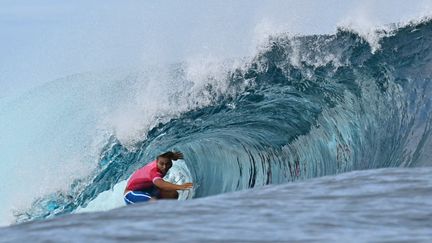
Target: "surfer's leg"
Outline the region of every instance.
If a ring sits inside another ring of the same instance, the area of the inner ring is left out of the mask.
[[[127,205],[136,203],[149,201],[151,198],[151,197],[148,193],[140,191],[130,191],[124,195],[124,200]]]
[[[160,190],[160,198],[163,199],[177,199],[179,195],[177,191],[175,190],[170,191],[166,190]]]

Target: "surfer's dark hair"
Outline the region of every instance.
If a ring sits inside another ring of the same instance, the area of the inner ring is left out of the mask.
[[[174,157],[174,153],[170,151],[166,152],[157,156],[157,159],[162,158],[166,158],[172,160]]]

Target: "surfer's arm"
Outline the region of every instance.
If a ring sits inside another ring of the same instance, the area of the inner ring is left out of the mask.
[[[166,181],[161,178],[159,178],[154,180],[154,185],[160,189],[165,190],[186,190],[192,188],[193,184],[194,183],[185,183],[181,185],[174,184]]]

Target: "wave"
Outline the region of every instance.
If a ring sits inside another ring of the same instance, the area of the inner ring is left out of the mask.
[[[85,207],[102,193],[110,190],[128,178],[133,171],[150,161],[158,154],[168,150],[179,150],[185,154],[183,165],[173,170],[172,174],[178,173],[176,180],[192,180],[196,185],[192,193],[182,196],[185,200],[271,184],[275,184],[356,170],[389,167],[431,166],[429,158],[432,150],[431,130],[432,64],[432,20],[402,26],[387,33],[380,40],[378,49],[371,47],[367,40],[353,31],[340,29],[333,35],[292,36],[280,35],[270,37],[266,48],[250,60],[243,60],[242,66],[223,72],[222,76],[211,75],[198,78],[206,80],[199,89],[194,89],[184,64],[174,65],[167,71],[179,86],[173,91],[160,92],[154,99],[158,102],[167,100],[169,104],[181,107],[171,112],[160,111],[165,116],[158,116],[158,110],[142,115],[153,121],[146,129],[142,129],[140,139],[125,144],[117,133],[113,133],[100,151],[98,166],[90,176],[76,180],[66,193],[55,193],[35,201],[31,209],[16,214],[18,222],[48,217],[71,212]]]

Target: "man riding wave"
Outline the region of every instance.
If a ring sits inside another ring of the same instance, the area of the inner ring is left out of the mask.
[[[193,183],[185,183],[181,185],[174,184],[166,181],[163,178],[172,166],[172,160],[183,159],[183,154],[180,152],[173,152],[169,151],[160,155],[153,161],[134,172],[127,183],[124,193],[124,199],[127,204],[132,204],[140,202],[145,202],[150,200],[165,199],[176,199],[179,197],[177,190],[186,190],[192,188]]]

